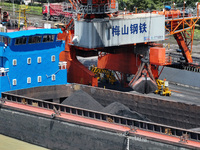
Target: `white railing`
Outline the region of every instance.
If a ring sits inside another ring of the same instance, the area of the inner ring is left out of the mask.
[[[8,71],[9,73],[9,68],[6,68],[0,67],[0,76],[6,76],[7,74]]]
[[[59,62],[59,69],[67,69],[67,62],[66,61],[63,61]]]
[[[74,13],[87,14],[101,14],[110,12],[114,12],[118,11],[118,3],[116,2],[117,3],[113,3],[99,4],[85,5],[79,4],[76,8],[76,6],[75,4],[76,10],[74,9],[72,4],[70,3],[64,3],[63,7],[63,11],[66,12]]]

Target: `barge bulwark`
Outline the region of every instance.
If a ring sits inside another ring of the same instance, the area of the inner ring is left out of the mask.
[[[53,147],[60,143],[63,147],[63,149],[81,149],[80,144],[83,149],[90,149],[97,145],[96,149],[113,149],[110,147],[115,147],[114,149],[122,149],[127,146],[127,139],[131,149],[146,149],[147,147],[151,147],[159,149],[198,149],[200,144],[200,133],[198,132],[185,129],[157,123],[142,121],[134,119],[117,116],[75,107],[59,104],[54,102],[50,102],[42,100],[48,92],[48,97],[59,100],[57,96],[63,97],[67,97],[76,90],[81,89],[85,91],[90,90],[91,93],[96,94],[99,92],[104,92],[104,96],[101,97],[107,96],[107,99],[104,99],[104,102],[109,101],[111,97],[112,90],[91,87],[73,84],[74,85],[67,85],[43,87],[43,90],[36,88],[14,91],[6,93],[2,93],[3,100],[7,100],[2,105],[1,111],[8,113],[7,116],[12,118],[1,117],[5,122],[5,124],[13,124],[10,122],[15,122],[15,125],[1,127],[1,133],[8,134],[17,138],[22,138],[27,141],[36,144],[52,149],[62,149],[60,145],[59,148]],[[148,102],[157,103],[157,114],[160,110],[159,109],[162,105],[167,104],[167,100],[163,103],[157,99],[153,98]],[[138,100],[136,98],[130,99],[130,94],[124,93],[118,92],[123,94],[122,99],[126,96],[129,98],[130,103],[134,103]],[[140,96],[140,102],[145,101],[145,96]],[[24,96],[29,93],[36,93],[30,97]],[[164,117],[163,121],[169,122],[170,118]],[[45,142],[41,142],[40,137],[41,135],[45,140]],[[54,142],[55,138],[58,142],[54,145],[49,143]],[[52,132],[56,132],[51,138],[49,134],[52,134]],[[184,104],[185,107],[192,107],[188,104]],[[139,109],[143,109],[142,105],[138,105]],[[149,106],[149,110],[155,109],[155,105],[154,108]],[[185,120],[179,120],[183,124]],[[25,132],[22,134],[16,133],[18,132]],[[113,96],[114,101],[117,95]],[[17,124],[18,128],[13,127]],[[138,95],[131,94],[132,95],[136,97]],[[102,104],[103,104],[103,101],[98,101]],[[19,117],[23,118],[15,120]],[[80,143],[76,145],[76,147],[74,143]],[[169,104],[164,107],[170,106]],[[79,129],[76,129],[78,125]],[[44,131],[46,135],[43,135]],[[185,113],[183,113],[183,118]],[[16,137],[17,135],[21,136]],[[92,144],[87,145],[88,143]]]

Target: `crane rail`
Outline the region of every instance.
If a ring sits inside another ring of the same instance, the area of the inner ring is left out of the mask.
[[[187,139],[195,141],[200,142],[200,132],[193,131],[185,129],[174,127],[156,123],[138,120],[136,119],[128,118],[115,115],[108,114],[106,113],[89,110],[61,104],[56,103],[28,97],[23,96],[9,93],[7,92],[2,92],[2,101],[6,101],[28,105],[33,107],[37,107],[45,109],[52,110],[55,112],[60,113],[65,113],[79,116],[87,118],[111,123],[130,127],[136,129],[146,130],[149,131],[167,135],[180,138],[180,140],[183,136],[187,135]],[[55,115],[51,117],[54,119]]]

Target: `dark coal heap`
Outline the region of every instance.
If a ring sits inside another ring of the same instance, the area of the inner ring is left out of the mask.
[[[95,99],[85,92],[81,90],[77,90],[79,91],[76,91],[62,102],[62,104],[69,105],[73,106],[87,109],[92,110],[99,111],[103,109],[103,106],[95,100]]]
[[[106,107],[101,110],[103,112],[115,115],[117,115],[125,117],[137,119],[139,120],[150,121],[149,119],[148,119],[144,116],[134,111],[131,111],[129,108],[122,104],[118,102],[114,102],[112,103]]]
[[[134,111],[131,111],[129,108],[122,104],[118,102],[114,102],[109,105],[108,106],[104,108],[100,103],[95,100],[95,99],[85,92],[81,90],[77,90],[79,91],[76,91],[70,96],[63,101],[62,104],[67,105],[83,108],[91,110],[98,111],[115,115],[117,115],[130,118],[147,121],[151,121],[144,116]]]

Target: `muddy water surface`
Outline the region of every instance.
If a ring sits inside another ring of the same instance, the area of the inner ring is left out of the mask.
[[[47,149],[42,147],[27,143],[28,142],[24,142],[13,138],[11,138],[0,134],[0,150],[49,150]]]

